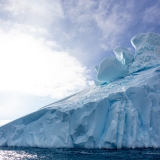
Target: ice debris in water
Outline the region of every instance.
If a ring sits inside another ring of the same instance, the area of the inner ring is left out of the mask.
[[[99,67],[95,67],[98,73],[98,80],[94,80],[100,86],[92,86],[82,91],[53,103],[39,110],[0,127],[0,146],[13,146],[34,147],[57,148],[102,148],[111,149],[115,148],[119,149],[124,148],[135,148],[160,147],[160,67],[160,63],[159,59],[160,49],[160,35],[153,33],[137,34],[132,40],[132,43],[136,50],[136,55],[133,62],[130,53],[127,49],[121,48],[115,49],[117,54],[119,54],[124,57],[118,58],[107,58],[103,60]]]

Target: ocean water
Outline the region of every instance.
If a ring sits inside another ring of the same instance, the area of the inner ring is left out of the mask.
[[[160,159],[160,149],[151,149],[153,148],[145,149],[132,149],[112,150],[106,150],[100,149],[102,150],[95,149],[97,150],[89,149],[50,149],[30,148],[22,148],[4,147],[0,147],[0,160],[29,160],[27,159],[32,160],[52,160],[50,159],[57,160],[83,160],[81,159],[86,160],[93,159],[91,160],[106,159],[114,159],[112,160],[119,159],[147,159]]]

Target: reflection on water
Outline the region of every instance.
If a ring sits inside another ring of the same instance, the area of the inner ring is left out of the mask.
[[[29,160],[49,159],[47,160],[51,159],[74,160],[75,158],[75,160],[101,159],[160,159],[160,149],[151,149],[153,148],[145,149],[133,149],[111,150],[102,150],[82,149],[50,149],[30,148],[20,148],[4,147],[0,147],[0,160],[6,160],[10,159],[17,160],[24,160],[31,159]]]

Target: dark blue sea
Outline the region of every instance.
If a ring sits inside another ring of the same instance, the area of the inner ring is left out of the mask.
[[[102,150],[82,149],[50,149],[30,148],[20,148],[4,147],[0,147],[0,160],[40,160],[53,160],[86,160],[93,159],[91,160],[106,159],[114,159],[112,160],[119,159],[127,159],[125,160],[132,159],[153,159],[160,159],[160,149],[151,149],[153,148],[145,149],[132,149],[112,150],[106,150],[100,149]]]

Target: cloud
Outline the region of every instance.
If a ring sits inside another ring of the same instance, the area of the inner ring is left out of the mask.
[[[93,63],[96,59],[100,59],[105,58],[101,55],[105,51],[110,51],[114,49],[118,44],[119,47],[121,36],[123,35],[133,19],[132,15],[134,7],[134,1],[129,1],[119,2],[118,4],[114,1],[96,0],[98,1],[90,0],[78,0],[54,0],[56,1],[49,0],[43,1],[35,0],[34,2],[30,0],[26,1],[7,0],[7,2],[4,1],[2,9],[3,9],[3,15],[5,15],[5,19],[18,24],[32,26],[30,27],[35,28],[36,35],[41,36],[47,41],[49,45],[55,48],[60,51],[66,51],[72,56],[76,57],[80,62],[84,64],[88,67],[88,62]],[[54,41],[54,44],[49,43],[49,41]],[[43,31],[45,32],[40,32],[40,30]]]
[[[11,92],[19,92],[41,96],[50,96],[54,98],[61,98],[75,92],[88,86],[89,84],[87,69],[75,58],[71,56],[66,52],[60,52],[52,50],[48,46],[48,44],[53,44],[50,42],[48,42],[41,38],[38,39],[31,35],[20,31],[15,28],[10,29],[9,31],[4,31],[1,27],[0,32],[0,41],[1,45],[0,50],[0,74],[1,76],[0,91]]]
[[[125,31],[129,26],[133,20],[134,19],[133,15],[134,11],[134,1],[128,1],[118,2],[118,4],[114,1],[109,0],[107,1],[103,0],[95,1],[91,0],[87,1],[83,0],[77,1],[74,0],[70,1],[65,1],[63,6],[65,15],[72,23],[76,24],[76,28],[74,28],[74,29],[79,32],[77,33],[86,32],[88,36],[88,31],[89,33],[92,38],[95,34],[98,41],[95,39],[96,44],[97,42],[97,47],[101,47],[106,50],[107,47],[108,49],[108,50],[112,50],[117,44],[120,38],[125,32]],[[106,47],[104,47],[104,43],[106,43]]]
[[[11,20],[17,21],[25,23],[29,23],[33,25],[46,25],[50,24],[55,20],[59,18],[63,18],[64,16],[61,6],[60,0],[53,0],[55,1],[49,0],[43,0],[41,1],[37,0],[31,1],[33,0],[25,0],[21,1],[13,0],[5,0],[7,1],[2,1],[0,4],[1,8],[5,14],[5,16],[9,16],[8,18]]]
[[[129,6],[128,7],[126,3],[124,7],[123,4],[119,3],[118,6],[116,3],[113,7],[111,2],[109,5],[108,2],[106,6],[105,4],[106,7],[107,5],[108,9],[104,8],[104,7],[104,4],[99,5],[98,13],[96,14],[95,15],[95,19],[97,23],[98,26],[100,27],[104,34],[104,37],[107,38],[107,37],[112,35],[113,37],[118,34],[125,31],[125,27],[126,28],[128,23],[130,22],[131,18],[131,14],[128,14]],[[102,7],[101,5],[103,5],[103,9]],[[111,8],[109,7],[112,6]]]
[[[24,92],[28,94],[32,94],[40,96],[50,96],[55,99],[61,98],[84,88],[92,84],[88,75],[89,74],[87,68],[80,63],[76,58],[72,56],[70,50],[66,50],[64,46],[68,45],[63,42],[67,42],[70,37],[61,27],[59,23],[60,20],[64,20],[64,14],[61,2],[60,0],[51,1],[53,0],[40,1],[36,0],[34,2],[30,0],[24,1],[8,0],[6,1],[1,1],[0,4],[1,12],[4,14],[1,14],[0,27],[0,41],[2,46],[0,49],[0,73],[2,77],[0,87],[0,91],[15,92]]]
[[[148,23],[159,24],[160,26],[159,16],[160,18],[160,11],[159,13],[160,9],[160,5],[156,5],[158,4],[155,5],[147,8],[146,9],[144,12],[143,18],[144,16],[143,21]]]

